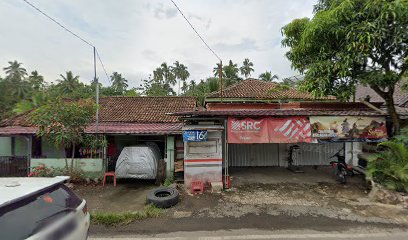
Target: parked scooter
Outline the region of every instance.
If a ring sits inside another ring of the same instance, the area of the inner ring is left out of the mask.
[[[340,152],[344,149],[340,149],[337,153],[330,157],[329,159],[336,157],[337,157],[337,161],[331,161],[330,163],[335,170],[335,173],[340,183],[345,184],[347,181],[347,176],[353,176],[354,174],[352,166],[348,166],[345,160],[345,156],[340,155]]]

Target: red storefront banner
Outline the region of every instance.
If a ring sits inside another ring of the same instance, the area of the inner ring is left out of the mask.
[[[312,141],[310,128],[310,124],[308,118],[304,117],[274,118],[250,119],[252,118],[238,119],[229,117],[228,122],[228,143],[285,143],[308,142]]]
[[[266,118],[262,119],[253,119],[249,118],[241,119],[231,118],[231,116],[228,120],[228,142],[231,143],[269,143],[267,120]]]
[[[272,143],[292,143],[305,142],[309,143],[312,142],[310,123],[308,118],[304,117],[291,117],[287,118],[268,118],[268,125],[269,141]]]

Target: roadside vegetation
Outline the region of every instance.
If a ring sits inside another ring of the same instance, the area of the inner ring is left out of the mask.
[[[383,150],[376,154],[369,159],[368,166],[368,177],[377,183],[391,190],[408,193],[408,131],[404,130],[400,135],[398,135],[389,141],[381,143],[377,146]]]
[[[146,205],[143,211],[133,212],[114,213],[100,212],[91,213],[91,223],[95,224],[110,225],[128,224],[134,221],[149,218],[159,217],[164,214],[164,210],[160,208],[158,208],[150,204]]]

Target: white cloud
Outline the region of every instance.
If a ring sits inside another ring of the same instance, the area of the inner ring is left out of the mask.
[[[62,23],[97,46],[108,72],[118,71],[128,78],[131,85],[136,86],[158,66],[163,62],[172,63],[177,60],[188,66],[192,78],[196,80],[210,76],[217,60],[198,38],[175,8],[170,0],[91,0],[87,1],[75,0],[70,1],[58,0],[31,0],[31,2]],[[295,18],[311,16],[314,0],[294,0],[290,1],[280,0],[216,0],[186,1],[176,0],[176,2],[197,29],[222,58],[225,63],[230,59],[241,64],[244,58],[248,57],[255,63],[254,77],[267,70],[284,77],[296,74],[290,67],[290,62],[283,56],[286,50],[281,48],[280,43],[282,38],[280,28]],[[0,2],[0,29],[2,33],[0,40],[0,66],[4,68],[9,60],[19,60],[29,71],[38,70],[50,82],[58,78],[61,73],[70,70],[81,76],[82,81],[89,82],[93,77],[93,62],[92,49],[57,26],[22,1],[8,0]],[[98,76],[103,84],[110,84],[98,64]]]

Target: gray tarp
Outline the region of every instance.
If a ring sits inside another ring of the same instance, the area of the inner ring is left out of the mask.
[[[160,152],[157,145],[149,144],[149,145],[126,147],[123,149],[117,161],[116,166],[115,172],[117,178],[126,178],[149,179],[156,179],[158,162],[160,158]]]

